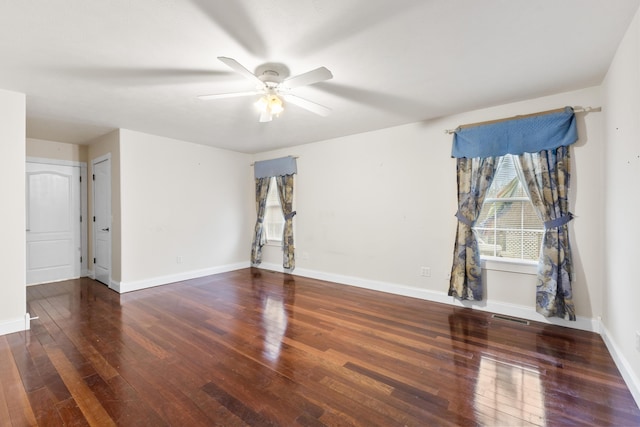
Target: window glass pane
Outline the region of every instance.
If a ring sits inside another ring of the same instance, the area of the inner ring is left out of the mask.
[[[487,198],[522,197],[527,197],[527,193],[518,178],[513,158],[511,155],[504,155],[500,161],[492,185],[487,193]]]
[[[522,258],[525,259],[538,261],[540,252],[544,233],[541,231],[523,231],[522,236],[522,249],[523,251]]]
[[[518,176],[512,155],[506,155],[501,158],[495,177],[489,190],[474,229],[478,242],[481,256],[494,256],[530,260],[538,260],[543,233],[543,224],[536,213]]]
[[[271,181],[267,199],[264,222],[266,236],[268,241],[281,241],[284,227],[284,219],[276,185],[275,176]]]
[[[524,203],[523,222],[523,228],[528,229],[535,230],[539,230],[544,227],[531,202]]]
[[[523,202],[519,201],[513,202],[494,202],[495,207],[496,227],[506,229],[520,229],[522,222],[522,210]]]

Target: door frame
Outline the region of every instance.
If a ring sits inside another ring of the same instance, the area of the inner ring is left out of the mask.
[[[88,219],[87,169],[87,162],[64,160],[27,156],[24,163],[34,163],[50,165],[80,167],[80,211],[80,227],[81,261],[80,276],[85,277],[89,275],[88,266],[88,231],[87,227]]]
[[[97,157],[91,160],[91,164],[92,178],[91,182],[92,188],[92,214],[95,215],[95,206],[96,200],[95,193],[95,181],[92,176],[95,176],[95,165],[109,160],[109,179],[107,183],[108,190],[107,199],[109,210],[109,216],[112,217],[112,211],[111,194],[112,190],[111,185],[111,176],[112,172],[111,167],[111,153],[107,153],[107,154]],[[109,248],[108,248],[110,260],[109,260],[108,283],[106,284],[109,288],[113,288],[112,279],[112,267],[113,263],[112,250],[112,228],[111,220],[109,220],[109,226],[111,230],[109,234]],[[95,221],[91,221],[92,233],[92,254],[95,259],[96,253],[96,225]],[[96,277],[95,264],[93,264],[93,268],[90,272],[90,277],[96,281]]]

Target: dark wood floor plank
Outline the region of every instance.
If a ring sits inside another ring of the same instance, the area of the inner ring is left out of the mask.
[[[166,371],[165,379],[189,399],[214,423],[218,425],[245,425],[244,421],[215,399],[209,394],[205,390],[206,385],[210,383],[209,376],[210,367],[194,366],[190,361],[184,360],[180,360],[171,364],[172,368]]]
[[[56,427],[64,424],[62,419],[56,408],[56,402],[53,396],[47,387],[42,387],[42,388],[29,392],[28,397],[38,425]]]
[[[243,403],[243,402],[227,392],[212,382],[209,382],[203,386],[202,389],[220,404],[247,424],[253,426],[264,426],[275,425],[275,423],[258,412],[255,411]]]
[[[5,392],[3,387],[0,387],[0,420],[4,420],[5,424],[9,424],[11,417],[9,410],[7,397],[5,396]],[[3,376],[4,378],[4,374],[3,372]]]
[[[56,409],[60,415],[63,421],[62,425],[67,426],[80,427],[84,427],[91,426],[87,420],[84,416],[80,408],[77,403],[73,398],[69,398],[56,404]]]
[[[96,391],[95,385],[88,381],[89,385],[100,401],[104,401],[104,399],[112,399],[104,406],[119,426],[128,426],[135,427],[139,426],[162,427],[168,425],[150,406],[147,402],[128,382],[119,375],[108,379],[109,390],[103,387]]]
[[[640,425],[640,412],[599,335],[535,322],[525,325],[493,318],[488,313],[256,269],[245,269],[120,295],[87,278],[27,287],[28,311],[35,317],[30,331],[0,337],[0,425],[102,425],[139,426],[197,425],[404,426],[446,425],[457,426],[498,425],[521,426],[564,425]]]
[[[66,357],[63,351],[56,347],[48,347],[47,352],[53,364],[61,376],[65,384],[71,393],[75,402],[90,425],[111,426],[115,426],[115,423],[84,381],[77,369]]]
[[[205,426],[210,425],[211,421],[193,401],[181,391],[172,386],[162,373],[172,367],[164,361],[157,361],[157,363],[131,364],[121,369],[121,377],[134,387],[141,398],[169,425]]]
[[[43,388],[44,384],[40,375],[35,366],[34,362],[28,349],[25,341],[24,334],[11,334],[7,336],[7,341],[10,346],[14,361],[17,367],[25,389],[27,393],[37,389]]]
[[[0,336],[0,387],[4,405],[0,411],[8,422],[16,426],[37,424],[35,416],[31,407],[25,386],[20,376],[19,370],[15,362],[8,339],[4,336]]]

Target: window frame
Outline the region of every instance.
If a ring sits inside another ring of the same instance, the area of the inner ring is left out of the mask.
[[[263,223],[265,236],[266,245],[271,246],[282,247],[284,242],[282,242],[284,231],[284,217],[281,202],[278,194],[276,178],[275,176],[270,178],[271,182],[270,181],[269,191],[267,195],[265,210],[265,215]],[[276,204],[269,204],[271,199],[270,197],[272,190],[276,196],[273,197],[277,202],[277,206],[279,207],[279,211],[282,216],[282,231],[279,239],[270,239],[269,232],[269,225],[273,222],[267,220],[271,217],[269,208],[275,206]]]
[[[526,260],[522,260],[511,258],[507,258],[491,256],[481,256],[481,268],[485,270],[492,271],[512,272],[514,273],[527,274],[535,276],[537,275],[538,261]]]
[[[539,259],[534,260],[522,258],[523,251],[521,242],[520,249],[521,258],[518,258],[480,254],[481,267],[486,270],[494,270],[536,275]],[[481,231],[493,231],[494,235],[494,242],[497,233],[503,231],[526,232],[526,231],[538,233],[543,235],[545,231],[541,220],[542,228],[529,228],[525,227],[524,218],[524,210],[521,206],[520,213],[521,220],[519,228],[499,227],[479,227],[473,226],[472,229],[478,240]],[[481,211],[484,209],[486,203],[505,202],[516,202],[522,205],[527,202],[531,204],[531,198],[527,196],[515,196],[513,197],[489,197],[484,199]],[[519,182],[519,185],[524,187],[526,184],[522,182],[521,176],[516,172],[516,177]],[[501,157],[511,156],[513,162],[513,155],[506,155]],[[541,252],[541,246],[538,253],[538,259]],[[522,236],[519,241],[522,242]]]

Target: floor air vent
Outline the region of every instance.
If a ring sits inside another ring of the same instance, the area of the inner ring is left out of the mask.
[[[524,325],[529,325],[530,323],[529,321],[522,319],[498,314],[494,314],[493,313],[492,318],[509,321],[512,322]]]

